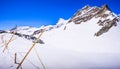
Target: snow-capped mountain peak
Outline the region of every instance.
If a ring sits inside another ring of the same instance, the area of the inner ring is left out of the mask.
[[[56,24],[57,26],[61,25],[60,26],[67,23],[68,20],[64,20],[63,18],[60,18]]]
[[[39,28],[32,27],[28,26],[17,27],[17,26],[12,29],[8,31],[0,30],[0,69],[16,69],[25,55],[30,49],[32,50],[21,65],[21,69],[48,69],[119,69],[120,67],[120,41],[119,37],[120,35],[120,29],[119,31],[120,25],[120,16],[117,15],[113,13],[107,5],[101,6],[103,7],[89,6],[88,5],[78,10],[72,17],[67,20],[60,18],[56,24],[54,25],[42,26]],[[35,45],[35,41],[40,34],[41,36],[36,45]],[[35,49],[31,49],[31,48],[31,45],[32,47],[34,43],[34,48]],[[43,33],[43,29],[45,29],[45,32]],[[4,48],[6,50],[3,52]],[[99,36],[100,37],[95,37],[95,36]],[[41,35],[42,32],[43,34]]]
[[[95,23],[99,25],[97,26],[101,26],[101,29],[95,32],[95,35],[98,36],[99,36],[108,31],[112,26],[116,26],[117,24],[115,23],[119,20],[118,19],[115,14],[111,12],[110,8],[106,5],[103,5],[100,9],[100,7],[93,6],[95,7],[86,6],[81,9],[83,10],[78,10],[69,21],[70,22],[74,22],[76,24],[86,23],[84,22],[88,23],[86,22],[92,19],[92,18],[96,18],[97,19],[98,17],[98,22]]]
[[[109,5],[104,4],[106,5],[101,6],[103,7],[92,6],[94,7],[87,5],[81,9],[78,10],[72,17],[67,20],[65,20],[62,18],[60,18],[56,24],[57,25],[53,25],[43,26],[39,28],[32,27],[28,26],[24,27],[17,27],[17,32],[22,34],[31,35],[33,36],[39,34],[43,28],[46,28],[46,31],[50,31],[50,30],[62,27],[65,29],[66,29],[68,24],[70,23],[79,24],[83,23],[87,23],[92,19],[97,19],[96,23],[98,26],[99,28],[100,26],[99,30],[95,31],[94,30],[94,35],[92,36],[96,35],[94,36],[99,36],[103,34],[104,33],[108,32],[111,27],[112,29],[112,27],[117,25],[117,21],[119,21],[119,19],[118,15],[117,15],[111,11],[109,7],[107,6]],[[15,29],[14,27],[11,31]]]

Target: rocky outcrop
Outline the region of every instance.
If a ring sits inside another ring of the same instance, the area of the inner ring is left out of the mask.
[[[7,31],[1,30],[0,29],[0,33],[7,33]]]
[[[75,12],[75,15],[72,17],[71,18],[69,21],[70,22],[74,22],[76,24],[82,24],[80,23],[85,22],[91,19],[98,13],[100,8],[96,7],[85,6],[82,10],[78,10],[76,14]]]
[[[30,40],[32,40],[34,42],[37,38],[33,36],[28,35],[19,33],[15,33],[15,35],[16,35],[23,38]],[[37,43],[44,44],[43,40],[39,39]],[[14,33],[12,32],[11,32],[12,34]]]
[[[96,34],[95,32],[95,36],[99,36],[103,34],[104,33],[108,32],[109,30],[112,26],[116,26],[117,24],[116,23],[117,19],[115,17],[114,19],[110,21],[106,20],[108,21],[107,24],[108,25],[102,26],[102,27]]]
[[[76,24],[81,24],[82,22],[86,22],[93,18],[99,18],[98,23],[97,21],[98,26],[101,26],[101,29],[96,32],[95,31],[95,36],[99,36],[106,32],[108,32],[110,28],[117,25],[116,23],[118,20],[118,18],[113,14],[108,6],[109,5],[104,5],[100,8],[101,7],[95,7],[97,6],[94,7],[86,6],[80,10],[78,10],[68,22],[74,22]]]
[[[42,30],[41,29],[39,30],[34,31],[32,35],[31,36],[41,33]]]
[[[107,5],[104,5],[101,9],[97,14],[96,16],[101,18],[100,19],[97,23],[100,27],[101,25],[101,29],[96,33],[95,32],[95,36],[99,36],[103,34],[104,33],[108,32],[111,27],[116,26],[117,26],[117,24],[118,18],[112,13]],[[106,12],[107,12],[107,13],[106,14]]]

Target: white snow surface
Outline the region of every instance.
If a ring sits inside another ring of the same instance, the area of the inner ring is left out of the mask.
[[[106,33],[98,37],[94,36],[95,32],[97,32],[101,27],[96,24],[96,22],[99,20],[94,18],[89,21],[84,23],[78,24],[70,23],[66,25],[66,30],[62,30],[64,29],[64,25],[58,28],[56,28],[52,30],[44,32],[44,33],[41,38],[45,43],[46,44],[37,44],[35,47],[40,57],[46,68],[47,69],[120,69],[120,38],[119,40],[120,34],[120,25],[118,22],[118,26],[114,27],[113,27]],[[0,69],[17,69],[15,68],[19,65],[18,64],[14,64],[14,54],[17,53],[17,62],[19,63],[23,58],[27,51],[29,50],[33,43],[27,39],[16,36],[14,36],[13,40],[8,46],[4,53],[2,52],[4,47],[4,43],[3,43],[1,38],[0,43]],[[39,61],[37,55],[36,57],[35,49],[32,49],[32,50],[25,60],[22,65],[22,69],[43,69],[43,68]],[[12,34],[7,34],[3,33],[5,34],[0,34],[0,37],[7,41],[9,40]]]
[[[28,35],[32,35],[34,31],[39,30],[41,28],[37,28],[28,26],[23,26],[21,27],[17,27],[17,33],[19,33]]]

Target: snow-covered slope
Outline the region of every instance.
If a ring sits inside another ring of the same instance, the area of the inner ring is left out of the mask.
[[[84,22],[79,23],[81,24],[76,24],[73,17],[72,19],[74,20],[67,20],[60,19],[56,25],[45,26],[38,28],[32,28],[28,27],[30,32],[32,29],[32,33],[30,34],[28,34],[28,28],[27,30],[27,34],[26,33],[26,29],[24,27],[18,28],[17,29],[20,34],[24,34],[31,36],[37,37],[42,29],[44,28],[48,28],[47,29],[43,34],[41,37],[41,40],[43,40],[44,44],[37,43],[25,60],[22,65],[22,69],[43,69],[43,67],[40,61],[39,60],[39,56],[40,57],[45,66],[46,69],[120,69],[120,44],[120,38],[119,40],[120,32],[120,21],[115,23],[118,25],[116,26],[112,26],[110,29],[110,30],[103,34],[98,37],[95,34],[96,32],[100,30],[102,26],[100,26],[96,23],[102,18],[100,17],[93,16],[91,19]],[[14,34],[10,32],[5,32],[0,34],[0,69],[16,69],[18,65],[14,63],[15,61],[15,53],[17,54],[16,56],[16,60],[18,64],[21,60],[22,60],[24,56],[30,48],[32,46],[33,42],[25,38],[19,37],[18,35],[14,35],[13,39],[12,37],[12,42],[10,42],[7,49],[6,49],[4,53],[3,50],[5,46],[4,44],[9,41],[10,37]],[[82,12],[83,15],[86,12],[85,9],[84,12]],[[114,17],[110,17],[110,18],[114,18],[115,16]],[[37,33],[34,32],[36,31]],[[36,52],[37,50],[37,54]]]

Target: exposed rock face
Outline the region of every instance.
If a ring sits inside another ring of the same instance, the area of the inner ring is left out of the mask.
[[[19,33],[16,33],[14,34],[20,37],[28,39],[28,40],[32,40],[34,42],[37,38],[33,36],[28,35]],[[43,40],[39,39],[37,43],[44,44]],[[13,33],[12,31],[11,33]]]
[[[24,38],[30,40],[34,42],[37,38],[34,36],[25,34],[17,33],[18,32],[14,33],[14,31],[18,28],[16,27],[12,29],[8,32],[3,30],[0,30],[0,34],[5,33],[9,33],[13,34],[13,32],[16,36]],[[46,44],[42,41],[44,40],[39,39],[37,43],[44,44]],[[40,31],[39,33],[41,33]],[[35,30],[35,32],[36,32],[36,31]]]
[[[100,11],[99,14],[95,15],[98,17],[100,17],[100,20],[96,23],[100,26],[102,26],[100,30],[96,33],[94,34],[97,36],[99,36],[106,32],[108,32],[111,27],[116,26],[117,26],[117,24],[118,18],[114,15],[113,14],[110,10],[107,5],[104,5]]]
[[[107,21],[105,26],[104,27],[102,23],[104,22],[100,23],[102,24],[102,28],[96,33],[95,32],[95,36],[99,36],[106,32],[110,31],[109,30],[112,26],[116,26],[117,25],[116,22],[117,21],[119,20],[115,18],[114,19],[109,21],[110,20],[105,20]],[[100,24],[99,23],[99,25],[100,25]]]
[[[76,14],[68,21],[70,22],[74,22],[75,24],[79,24],[83,22],[85,22],[91,19],[98,13],[100,8],[96,7],[85,6],[85,7],[80,10],[78,10]]]
[[[31,36],[31,34],[27,35],[29,34],[20,33],[19,31],[24,31],[28,32],[29,31],[31,32],[32,32],[32,31],[29,30],[31,29],[32,30],[34,29],[31,28],[34,28],[30,26],[26,27],[19,27],[15,26],[17,27],[12,28],[9,33],[13,34],[15,30],[16,31],[17,29],[17,32],[14,34],[16,35],[23,38],[30,40],[34,42],[37,38],[34,36],[33,35],[35,35],[41,33],[41,30],[37,30],[33,31],[34,32],[33,33]],[[43,40],[39,39],[37,43],[44,44]],[[4,32],[3,31],[3,33],[4,33]]]
[[[77,14],[76,12],[72,18],[71,16],[71,20],[70,18],[69,22],[74,22],[76,24],[81,24],[83,22],[89,21],[90,19],[95,18],[99,18],[98,22],[97,23],[100,27],[101,25],[101,29],[96,32],[95,35],[95,36],[99,36],[108,31],[112,26],[116,26],[117,24],[115,23],[119,20],[118,19],[111,11],[107,5],[103,5],[102,8],[96,7],[97,6],[94,7],[86,6],[83,8],[77,11]]]
[[[41,33],[41,30],[37,30],[33,32],[32,36],[37,34]]]
[[[0,33],[7,33],[7,31],[1,30],[0,29]]]

